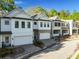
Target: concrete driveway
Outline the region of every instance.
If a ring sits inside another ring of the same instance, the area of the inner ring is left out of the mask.
[[[55,45],[55,46],[45,50],[29,58],[30,59],[67,59],[73,54],[74,54],[75,49],[76,51],[77,45],[78,43],[79,45],[79,40],[75,40],[71,41],[67,41],[60,43],[62,44]]]

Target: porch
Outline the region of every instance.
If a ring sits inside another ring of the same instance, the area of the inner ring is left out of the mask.
[[[0,35],[1,40],[0,38],[0,48],[9,47],[13,46],[12,45],[12,39],[10,34],[4,34]]]

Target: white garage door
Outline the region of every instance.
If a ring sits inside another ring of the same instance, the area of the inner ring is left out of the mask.
[[[28,44],[32,44],[33,38],[32,40],[32,36],[27,37],[29,36],[23,37],[25,36],[21,37],[15,37],[14,40],[14,45],[21,45]]]
[[[50,37],[50,33],[40,33],[40,39],[49,39]]]

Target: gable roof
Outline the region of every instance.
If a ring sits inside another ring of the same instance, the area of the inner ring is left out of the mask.
[[[6,17],[19,17],[26,18],[30,18],[30,17],[24,10],[20,8],[17,8],[13,10],[6,15]]]
[[[35,7],[31,7],[26,10],[25,11],[27,14],[28,12],[28,15],[32,16],[30,17],[34,16],[34,19],[38,19],[49,20],[48,16],[43,12],[37,12],[37,13],[33,11],[37,8]]]
[[[44,13],[41,13],[37,14],[38,15],[34,18],[37,19],[49,20],[48,15],[47,17]]]
[[[48,19],[56,21],[60,21],[60,20],[59,16],[55,16],[51,17]]]

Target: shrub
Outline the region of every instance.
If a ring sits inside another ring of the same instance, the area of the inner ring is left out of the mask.
[[[9,48],[1,48],[0,51],[0,56],[1,58],[11,54],[13,49]]]
[[[19,47],[17,48],[0,48],[0,58],[7,57],[5,56],[11,55],[9,56],[13,55],[16,55],[24,52],[25,50],[23,48]]]
[[[44,47],[44,43],[40,40],[37,39],[36,41],[34,38],[33,43],[34,45],[40,48],[43,48]]]

